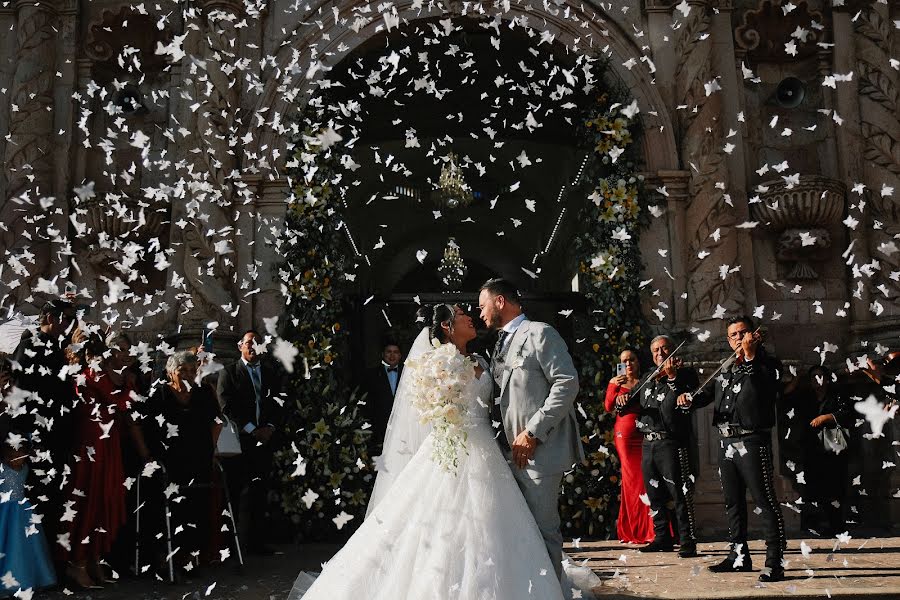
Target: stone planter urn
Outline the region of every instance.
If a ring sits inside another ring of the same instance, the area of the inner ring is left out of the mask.
[[[818,274],[810,263],[827,259],[832,242],[828,228],[836,227],[841,222],[845,206],[846,188],[842,182],[817,175],[800,176],[800,183],[789,188],[783,180],[766,182],[759,185],[761,202],[750,204],[752,218],[760,222],[770,231],[778,235],[776,256],[779,261],[791,264],[787,278],[793,280],[808,280],[818,278]]]

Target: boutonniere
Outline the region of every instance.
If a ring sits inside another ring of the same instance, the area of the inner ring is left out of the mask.
[[[511,369],[521,368],[524,363],[524,357],[520,355],[516,355],[509,363]]]

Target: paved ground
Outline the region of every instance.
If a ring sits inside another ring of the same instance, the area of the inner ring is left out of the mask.
[[[700,557],[692,559],[679,559],[676,554],[642,554],[632,547],[613,542],[588,543],[568,550],[574,558],[585,559],[603,581],[603,585],[595,590],[601,599],[650,598],[671,600],[769,598],[841,598],[874,597],[900,599],[900,538],[851,539],[847,544],[838,544],[836,540],[806,540],[809,550],[805,557],[801,549],[801,540],[790,540],[786,557],[788,563],[786,581],[772,584],[759,584],[757,579],[764,562],[764,543],[751,542],[751,553],[754,560],[754,572],[724,575],[711,574],[705,567],[719,561],[728,553],[723,543],[699,544]]]
[[[756,581],[763,562],[761,541],[750,543],[756,572],[724,576],[711,574],[704,567],[720,560],[726,553],[723,544],[700,543],[701,558],[682,560],[674,554],[640,554],[637,549],[614,542],[588,542],[566,549],[574,559],[587,562],[601,578],[603,584],[595,590],[601,600],[641,598],[681,600],[764,598],[841,598],[874,597],[900,599],[900,538],[855,538],[845,544],[808,540],[809,550],[804,557],[800,540],[790,540],[787,557],[789,561],[787,581],[764,586]],[[206,600],[283,600],[290,589],[296,574],[302,570],[315,570],[338,549],[334,544],[283,548],[283,553],[267,558],[251,557],[242,573],[227,565],[211,568],[197,574],[191,581],[176,585],[159,582],[150,578],[134,579],[124,576],[120,582],[100,590],[78,593],[75,598],[87,600]],[[64,600],[72,597],[59,590],[34,596],[38,599]]]

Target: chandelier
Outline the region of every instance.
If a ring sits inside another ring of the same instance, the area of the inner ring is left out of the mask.
[[[467,274],[467,268],[460,255],[460,249],[454,238],[450,238],[444,251],[443,257],[437,269],[442,285],[449,291],[459,291]]]
[[[461,167],[457,164],[457,157],[451,152],[446,158],[439,177],[437,193],[435,199],[437,204],[452,209],[462,206],[467,206],[473,201],[473,195],[471,189],[465,181]]]

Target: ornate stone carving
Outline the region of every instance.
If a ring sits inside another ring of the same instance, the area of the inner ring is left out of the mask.
[[[781,63],[796,60],[801,60],[815,55],[818,49],[817,43],[824,41],[824,29],[812,28],[813,21],[824,24],[823,15],[817,11],[811,11],[806,0],[799,1],[795,8],[785,15],[782,4],[773,0],[762,0],[756,10],[744,11],[742,24],[735,29],[736,47],[746,52],[751,62]],[[800,27],[808,32],[805,42],[790,35]],[[797,54],[791,57],[785,50],[785,44],[792,41],[796,44]]]
[[[722,306],[731,314],[742,311],[744,300],[743,282],[737,273],[721,275],[720,266],[738,264],[737,238],[732,226],[735,220],[734,211],[722,200],[722,192],[716,188],[716,183],[729,180],[723,149],[724,143],[720,125],[714,121],[721,109],[721,101],[717,98],[704,104],[700,114],[684,135],[684,155],[693,157],[692,163],[698,168],[691,170],[690,195],[691,199],[687,211],[687,223],[691,223],[688,235],[688,283],[689,321],[706,321],[711,319],[718,306]],[[725,235],[715,235],[716,230],[726,230]]]
[[[18,2],[16,6],[18,49],[10,96],[11,111],[9,125],[9,138],[3,159],[7,185],[0,213],[0,221],[5,225],[0,232],[0,245],[15,261],[21,261],[22,269],[12,268],[19,273],[18,285],[10,291],[19,301],[30,294],[31,283],[44,274],[50,260],[50,247],[48,227],[51,223],[49,211],[41,210],[37,198],[53,196],[53,149],[52,138],[54,131],[53,112],[47,109],[54,106],[53,92],[57,58],[56,53],[57,15],[51,2]]]
[[[185,277],[190,285],[192,308],[197,312],[183,323],[193,323],[199,319],[202,323],[214,318],[227,320],[229,316],[225,309],[234,302],[231,280],[234,270],[232,261],[217,251],[208,235],[194,224],[186,229],[183,238],[185,246],[184,271]]]
[[[195,39],[198,54],[206,60],[192,75],[195,100],[203,105],[196,112],[196,121],[191,139],[197,148],[195,179],[190,185],[194,208],[189,207],[189,216],[192,222],[184,232],[184,270],[190,291],[189,303],[200,310],[182,312],[180,322],[189,328],[197,326],[211,314],[217,315],[222,322],[232,322],[237,308],[223,308],[235,304],[235,255],[223,255],[217,248],[227,247],[233,251],[235,243],[231,209],[236,193],[235,178],[239,176],[239,164],[235,150],[239,145],[234,117],[240,107],[239,86],[232,80],[236,76],[232,64],[236,59],[239,34],[236,24],[241,10],[239,3],[224,1],[202,2],[202,13],[197,15],[200,31]],[[215,231],[214,238],[201,235],[199,231]]]
[[[855,30],[873,43],[885,52],[890,52],[891,38],[891,24],[878,10],[870,4],[859,9],[853,20]]]
[[[772,231],[780,234],[777,244],[777,258],[781,261],[794,263],[787,279],[801,280],[816,279],[818,275],[809,262],[828,259],[831,240],[828,228],[839,224],[844,211],[846,188],[841,182],[820,176],[803,176],[798,184],[790,188],[782,181],[772,181],[760,185],[767,190],[760,193],[762,202],[751,204],[751,213],[753,218],[762,222]]]
[[[900,114],[900,91],[894,83],[892,76],[876,65],[866,60],[860,60],[857,64],[857,71],[859,78],[859,92],[868,97],[873,101],[879,104],[892,114],[896,115]]]
[[[168,212],[163,204],[151,204],[132,198],[118,198],[115,205],[108,203],[112,196],[107,193],[102,201],[99,196],[81,204],[81,208],[85,211],[83,220],[87,228],[81,239],[84,243],[93,244],[102,236],[123,240],[130,239],[148,240],[161,235],[165,228],[165,221],[168,217]]]

